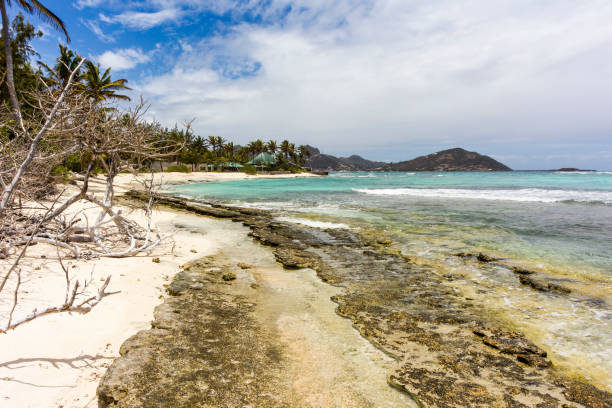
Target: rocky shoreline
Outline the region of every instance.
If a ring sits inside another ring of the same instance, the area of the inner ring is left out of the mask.
[[[230,219],[248,226],[254,239],[273,248],[276,260],[287,268],[312,268],[323,281],[343,287],[341,293],[333,297],[339,315],[349,318],[357,330],[373,344],[398,362],[386,379],[390,385],[410,394],[418,405],[432,407],[612,407],[612,395],[593,386],[557,372],[546,357],[546,353],[519,333],[492,321],[483,310],[456,291],[448,280],[429,267],[416,264],[401,254],[388,248],[390,242],[383,236],[336,229],[323,230],[274,221],[270,213],[260,210],[199,203],[164,195],[160,200],[160,204],[206,216]],[[282,368],[273,356],[274,343],[254,325],[248,323],[249,305],[240,301],[239,285],[228,285],[223,279],[223,270],[208,259],[198,266],[187,265],[169,289],[172,296],[156,310],[156,319],[151,330],[139,333],[124,344],[121,353],[100,383],[98,393],[101,407],[144,406],[294,406],[289,397],[270,402],[266,388],[281,389]],[[215,345],[214,339],[231,344],[241,344],[249,338],[253,355],[235,351],[217,361],[208,353],[230,351],[231,347]],[[244,387],[244,382],[234,379],[252,372],[257,385]],[[235,404],[222,402],[221,395],[231,396]],[[211,336],[205,352],[201,349],[202,340]],[[253,361],[254,366],[249,370],[241,365],[246,361]],[[130,199],[141,199],[139,192],[129,192]],[[224,327],[218,318],[223,316],[231,318]],[[228,306],[226,311],[214,309],[220,304]],[[228,326],[239,326],[241,331],[232,332]],[[205,327],[223,327],[228,330],[209,330]],[[216,366],[218,371],[202,368]]]

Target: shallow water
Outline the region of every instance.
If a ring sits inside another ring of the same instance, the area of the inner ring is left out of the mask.
[[[448,284],[478,302],[492,316],[526,333],[530,338],[548,351],[554,364],[562,370],[587,378],[605,388],[612,390],[612,177],[612,173],[509,172],[505,173],[337,173],[325,178],[256,180],[185,185],[173,188],[179,194],[275,210],[283,220],[323,228],[351,228],[385,230],[404,253],[430,265],[440,274],[452,273],[461,277]],[[507,265],[520,265],[557,279],[574,291],[569,295],[538,292],[521,284]],[[503,259],[497,264],[482,264],[457,258],[455,252],[482,252]]]
[[[374,347],[353,328],[350,321],[335,314],[335,305],[329,298],[342,290],[319,281],[313,270],[285,271],[275,260],[271,250],[258,244],[246,236],[249,229],[228,222],[224,229],[226,240],[233,243],[223,247],[216,256],[217,261],[226,261],[234,265],[240,262],[251,264],[255,267],[239,272],[235,285],[244,285],[249,299],[255,299],[256,305],[254,313],[260,324],[276,334],[284,354],[287,395],[293,406],[308,407],[417,407],[409,396],[390,387],[386,381],[386,376],[396,362]],[[181,216],[181,227],[195,233],[207,233],[206,228],[201,228],[201,218],[189,215]],[[256,291],[250,289],[251,282],[258,285]]]

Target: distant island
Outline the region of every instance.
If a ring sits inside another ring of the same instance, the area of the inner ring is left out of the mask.
[[[593,169],[587,170],[588,169],[570,168],[560,168],[558,169],[552,170],[550,171],[563,172],[594,172],[597,170],[591,170]]]
[[[441,151],[409,160],[395,163],[372,161],[363,158],[357,155],[346,157],[337,157],[321,153],[319,149],[308,145],[311,155],[306,164],[314,170],[351,171],[512,171],[512,169],[488,156],[460,148],[455,148]]]

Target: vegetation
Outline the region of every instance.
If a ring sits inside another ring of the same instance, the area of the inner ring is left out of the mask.
[[[71,311],[86,312],[105,297],[110,275],[100,285],[91,280],[79,281],[72,279],[70,268],[61,261],[66,258],[126,257],[153,250],[166,238],[152,231],[151,212],[154,195],[153,173],[143,184],[149,198],[143,209],[147,220],[144,227],[124,217],[115,205],[115,177],[123,171],[135,172],[151,167],[152,162],[182,155],[183,140],[178,138],[189,133],[189,128],[169,134],[156,123],[147,123],[143,119],[148,107],[142,102],[127,106],[116,105],[114,101],[130,99],[118,92],[128,89],[125,79],[113,80],[108,68],[102,73],[98,65],[86,60],[65,46],[60,46],[59,56],[53,64],[40,63],[38,70],[31,67],[31,58],[37,55],[30,44],[31,40],[42,35],[19,14],[10,25],[7,15],[7,6],[16,5],[28,12],[38,14],[67,35],[63,22],[39,2],[32,0],[0,0],[3,46],[0,94],[0,257],[3,261],[0,276],[0,296],[11,299],[10,313],[0,328],[1,333],[45,314]],[[49,245],[57,251],[56,259],[66,278],[64,302],[59,305],[36,309],[32,313],[16,318],[13,313],[24,292],[21,286],[26,268],[20,264],[33,244]],[[102,198],[89,191],[90,178],[99,173],[105,182]],[[85,295],[91,286],[98,286],[96,296]],[[74,186],[57,187],[57,182],[69,180]]]
[[[31,61],[38,56],[30,42],[43,35],[20,14],[10,23],[6,7],[16,6],[28,13],[36,13],[69,38],[63,21],[37,0],[0,0],[3,51],[0,55],[0,209],[0,258],[8,267],[0,273],[0,295],[10,294],[14,311],[21,292],[22,262],[31,244],[50,245],[56,249],[59,265],[66,276],[65,303],[34,311],[29,315],[14,320],[12,310],[0,332],[8,330],[44,314],[70,311],[87,312],[105,296],[110,276],[99,286],[97,295],[85,299],[83,293],[91,281],[78,282],[71,279],[69,269],[61,260],[67,258],[128,257],[153,250],[166,238],[153,232],[151,220],[156,170],[187,172],[202,169],[243,171],[251,175],[259,171],[302,171],[310,152],[306,146],[297,146],[286,139],[281,142],[255,140],[242,147],[219,136],[204,137],[193,133],[189,122],[183,127],[166,128],[155,122],[143,120],[148,108],[144,102],[129,103],[127,80],[113,78],[110,69],[88,60],[65,45],[60,45],[57,58],[51,63],[41,61],[35,66]],[[121,172],[148,172],[151,177],[142,184],[150,199],[143,207],[146,218],[144,227],[124,217],[115,205],[115,179]],[[90,178],[100,174],[106,185],[101,198],[89,190]],[[59,187],[58,182],[70,182]]]
[[[184,146],[178,154],[172,158],[176,165],[183,164],[191,166],[192,171],[202,168],[211,168],[217,170],[230,169],[237,170],[233,163],[242,164],[241,171],[253,175],[257,170],[270,171],[286,171],[297,172],[302,171],[311,152],[305,145],[296,147],[287,140],[282,141],[279,148],[277,142],[273,140],[265,142],[260,139],[251,142],[244,146],[237,145],[219,136],[209,136],[204,138],[195,134],[191,131],[180,130],[175,127],[160,130],[160,136],[168,145],[172,145],[179,141],[184,141]],[[275,164],[271,165],[255,166],[250,162],[261,153],[268,153],[275,158]]]
[[[185,165],[171,165],[173,166],[169,166],[166,170],[168,172],[177,172],[188,173],[191,171],[189,167]]]

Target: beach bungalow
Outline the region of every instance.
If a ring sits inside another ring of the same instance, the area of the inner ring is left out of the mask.
[[[242,166],[244,165],[234,162],[229,161],[227,162],[223,162],[221,165],[223,171],[227,170],[236,171],[245,166]]]
[[[267,152],[262,152],[256,156],[250,161],[247,164],[251,165],[264,167],[265,166],[272,166],[276,164],[276,160],[275,156]]]

